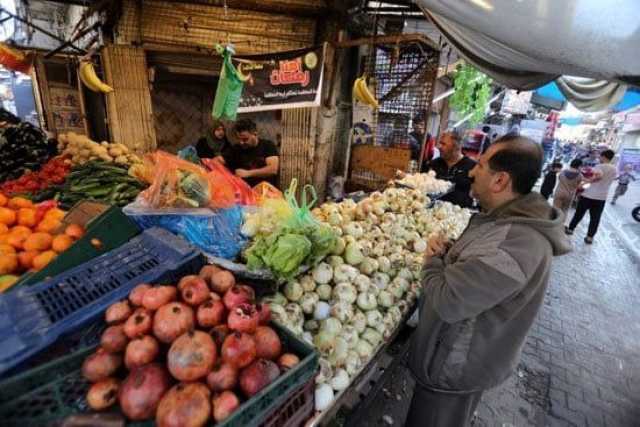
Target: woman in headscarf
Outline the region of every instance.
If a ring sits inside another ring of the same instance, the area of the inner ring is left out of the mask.
[[[214,158],[220,155],[224,149],[229,145],[228,141],[226,137],[226,131],[223,123],[219,120],[214,120],[212,126],[205,136],[201,137],[196,144],[196,149],[197,153],[200,158]]]

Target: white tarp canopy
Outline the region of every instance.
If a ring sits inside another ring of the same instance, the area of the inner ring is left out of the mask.
[[[511,88],[526,90],[534,89],[562,76],[579,76],[583,79],[564,77],[557,82],[569,100],[578,104],[579,108],[589,110],[617,102],[625,92],[625,82],[640,86],[640,0],[526,0],[416,0],[445,37],[463,57],[499,82]]]

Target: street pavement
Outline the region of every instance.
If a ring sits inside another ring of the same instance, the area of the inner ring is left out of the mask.
[[[636,184],[615,206],[607,205],[600,229],[592,246],[582,242],[586,231],[588,214],[573,235],[574,252],[555,259],[544,305],[527,339],[518,369],[502,386],[486,392],[479,406],[473,427],[585,426],[640,427],[640,308],[640,223],[635,222],[630,215],[631,209],[640,199],[640,185]],[[370,396],[375,403],[357,425],[362,426],[402,425],[411,399],[413,382],[405,367],[400,365],[391,375],[376,397]]]

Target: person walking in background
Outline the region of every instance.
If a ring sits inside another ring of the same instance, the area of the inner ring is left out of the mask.
[[[539,145],[526,137],[503,137],[494,142],[480,158],[470,175],[473,179],[472,193],[479,201],[482,212],[472,217],[467,228],[455,243],[445,240],[439,235],[432,236],[428,241],[422,282],[423,290],[418,324],[409,349],[408,368],[417,382],[404,427],[467,427],[484,391],[503,383],[518,365],[525,339],[544,301],[554,256],[565,254],[571,250],[570,241],[563,234],[563,215],[531,190],[541,173],[543,153]]]
[[[540,194],[547,200],[553,192],[556,185],[558,172],[559,174],[562,169],[562,164],[556,162],[551,164],[546,173],[543,180],[541,187]]]
[[[623,166],[623,171],[616,179],[618,184],[614,192],[614,195],[611,204],[614,205],[619,197],[625,194],[628,188],[628,186],[631,180],[635,181],[636,180],[635,176],[631,173],[632,169],[632,165],[627,164]]]
[[[608,194],[609,189],[616,177],[617,172],[615,166],[610,164],[615,154],[612,150],[605,150],[600,155],[600,164],[594,167],[592,176],[584,180],[590,184],[584,191],[580,197],[573,217],[568,227],[565,228],[565,233],[569,235],[573,234],[575,228],[583,218],[588,210],[590,218],[587,235],[584,240],[586,244],[592,244],[595,235],[598,229],[599,224]]]
[[[558,176],[558,183],[553,196],[553,206],[561,210],[566,217],[572,201],[575,196],[576,191],[582,179],[580,168],[583,162],[579,159],[572,160],[568,169],[562,170]]]

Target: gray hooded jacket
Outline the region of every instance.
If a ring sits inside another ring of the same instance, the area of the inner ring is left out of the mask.
[[[433,257],[424,268],[424,290],[419,323],[412,342],[409,357],[409,368],[420,384],[434,390],[467,392],[487,389],[496,386],[506,379],[517,365],[525,338],[542,304],[547,286],[553,256],[568,253],[572,246],[563,232],[563,216],[560,211],[552,207],[537,193],[530,193],[488,213],[475,214],[465,231],[443,258]]]

